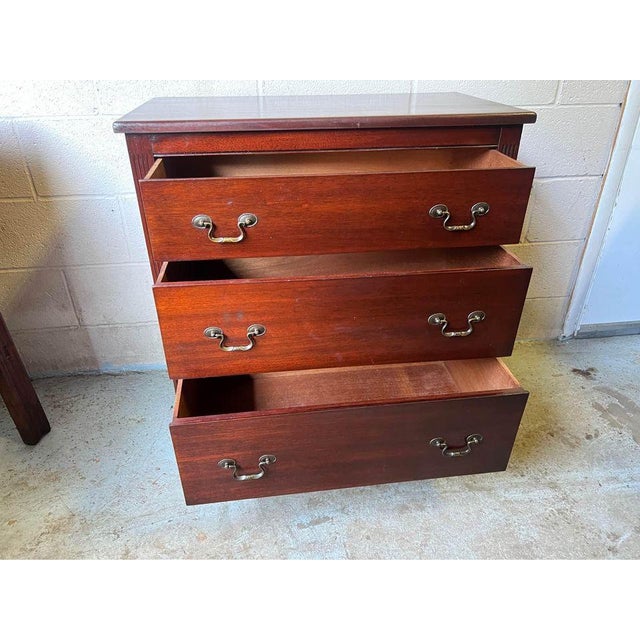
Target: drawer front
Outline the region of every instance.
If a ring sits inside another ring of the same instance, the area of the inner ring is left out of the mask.
[[[534,169],[521,168],[358,175],[158,180],[141,181],[141,191],[153,259],[165,261],[372,251],[396,249],[483,246],[518,243],[532,183]],[[207,215],[215,227],[212,238],[242,238],[236,242],[216,243],[209,240],[209,227],[194,228],[192,221],[198,215]],[[444,227],[471,225],[474,218],[470,210],[478,203],[489,204],[488,214],[475,217],[476,225],[470,230],[449,231]],[[429,212],[436,205],[445,205],[451,215],[448,220],[430,216]],[[252,213],[256,224],[240,228],[241,215]]]
[[[169,374],[173,378],[190,378],[342,366],[509,356],[513,347],[531,271],[528,267],[506,269],[374,277],[352,277],[298,280],[183,283],[155,285],[154,292]],[[248,339],[248,328],[258,323],[267,330],[263,335]],[[204,336],[205,329],[219,327],[225,339]],[[449,324],[429,324],[428,318],[443,313]],[[469,323],[469,313],[484,311],[484,320]],[[249,350],[225,351],[220,347],[248,347],[253,344]],[[469,333],[463,336],[445,337],[443,332]]]
[[[506,468],[528,394],[521,390],[500,395],[291,413],[254,417],[249,414],[224,419],[200,420],[191,424],[175,419],[170,430],[187,504],[194,504],[458,475],[499,471]],[[260,475],[259,459],[267,454],[277,459],[267,466],[262,478],[240,481],[233,478],[234,469],[218,466],[221,460],[235,460],[237,475]],[[465,455],[445,456],[442,449],[429,443],[437,438],[447,442],[449,452]],[[482,435],[482,442],[467,445],[467,436]]]

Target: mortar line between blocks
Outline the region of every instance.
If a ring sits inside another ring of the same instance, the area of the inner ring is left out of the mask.
[[[557,295],[555,296],[544,296],[526,297],[526,300],[538,300],[557,299],[565,299],[569,296],[563,295]]]
[[[73,296],[67,279],[67,276],[64,269],[60,269],[62,276],[63,282],[68,296],[72,306],[78,325],[79,327],[81,324],[81,317]]]
[[[532,108],[549,110],[550,109],[556,109],[561,110],[571,108],[581,108],[583,107],[591,109],[602,107],[616,107],[621,108],[622,102],[592,103],[583,103],[577,102],[575,103],[550,103],[538,105],[534,104],[522,105],[516,105],[522,108]]]
[[[91,80],[93,88],[94,104],[95,110],[94,115],[102,115],[101,111],[100,98],[100,94],[98,88],[98,84],[96,80]]]
[[[548,240],[536,242],[532,242],[528,241],[515,244],[511,245],[506,245],[504,246],[517,248],[521,247],[525,247],[533,245],[561,245],[582,243],[585,241],[582,239],[578,239],[576,240]]]
[[[130,322],[124,323],[120,322],[116,323],[84,323],[78,326],[82,328],[121,328],[138,327],[155,328],[159,327],[158,322],[142,321],[140,322]]]
[[[2,115],[0,119],[8,121],[49,121],[58,120],[63,121],[101,118],[107,120],[111,120],[113,117],[118,118],[124,115],[120,112],[106,113],[90,112],[80,114],[53,114],[31,115],[26,115],[22,114],[18,115]]]
[[[17,329],[11,332],[14,334],[32,334],[51,331],[64,330],[77,330],[89,328],[118,328],[141,327],[153,328],[158,327],[158,322],[140,322],[134,323],[130,322],[128,323],[117,323],[95,324],[63,325],[50,327],[23,329]]]
[[[59,195],[53,194],[43,195],[39,196],[39,200],[46,201],[67,201],[90,200],[105,200],[120,197],[135,197],[135,192],[121,192],[116,191],[106,194],[90,194],[92,193]]]
[[[557,83],[555,95],[553,102],[553,104],[559,104],[560,98],[564,84],[564,80],[558,80]]]
[[[45,266],[4,267],[0,267],[0,273],[6,273],[35,272],[50,271],[51,269],[68,270],[79,270],[89,268],[95,269],[98,268],[121,267],[149,267],[148,262],[115,262],[79,264],[70,265],[68,264],[52,264]]]
[[[410,108],[411,112],[414,112],[417,98],[417,80],[410,80],[410,93],[409,91],[410,99]]]
[[[538,178],[534,178],[534,182],[540,182],[538,183],[547,182],[573,180],[597,180],[602,179],[603,175],[561,175],[557,176],[551,176]]]
[[[531,218],[533,217],[528,210],[525,214],[525,217],[521,231],[520,238],[520,242],[517,244],[523,244],[528,242],[527,238],[530,226],[531,226]]]
[[[38,196],[33,176],[31,172],[21,137],[18,132],[12,121],[11,123],[11,130],[18,144],[21,157],[21,161],[23,168],[27,175],[30,189],[32,196],[32,200],[37,203],[38,199]]]
[[[121,197],[117,196],[116,201],[117,207],[119,214],[120,225],[121,231],[125,241],[127,249],[127,253],[130,263],[132,260],[132,244],[125,221],[125,214],[121,199]]]

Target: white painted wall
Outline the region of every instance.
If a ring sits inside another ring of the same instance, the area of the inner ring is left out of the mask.
[[[624,171],[615,205],[580,323],[580,326],[606,324],[640,322],[640,121],[637,126]]]
[[[521,244],[511,248],[535,269],[519,332],[520,339],[550,339],[558,336],[618,124],[628,81],[437,81],[413,80],[347,81],[287,81],[249,80],[227,81],[97,81],[40,81],[0,82],[0,306],[31,374],[163,365],[163,356],[150,287],[151,283],[124,138],[111,132],[112,121],[151,97],[183,95],[250,95],[458,91],[538,111],[538,123],[526,126],[519,158],[538,168]]]

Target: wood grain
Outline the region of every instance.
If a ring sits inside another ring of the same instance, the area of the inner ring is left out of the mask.
[[[210,420],[212,415],[248,412],[271,413],[275,411],[282,413],[300,408],[315,409],[380,404],[493,394],[521,388],[519,384],[497,359],[486,359],[407,363],[373,366],[344,367],[298,371],[274,372],[250,375],[182,380],[174,408],[174,419],[187,418],[191,421]]]
[[[504,470],[507,465],[527,396],[523,389],[514,389],[491,396],[432,400],[371,406],[299,411],[279,414],[238,414],[192,423],[187,419],[173,420],[171,433],[187,505],[319,490]],[[217,467],[218,460],[233,457],[241,467],[241,473],[256,473],[258,458],[265,454],[275,455],[277,459],[261,480],[240,482],[233,479],[230,471]],[[464,446],[466,436],[479,433],[485,438],[467,457],[447,458],[428,444],[433,437],[444,437],[452,448]]]
[[[443,249],[354,253],[347,253],[335,255],[319,255],[234,259],[219,261],[188,261],[164,263],[156,284],[202,282],[212,280],[301,280],[309,278],[369,276],[374,277],[382,275],[403,275],[407,273],[430,273],[440,271],[463,271],[520,268],[522,264],[517,257],[502,247],[474,247],[450,250]]]
[[[518,243],[535,171],[493,151],[387,153],[386,172],[373,172],[370,165],[355,174],[358,161],[342,162],[340,170],[351,172],[328,175],[291,175],[205,178],[159,179],[150,178],[139,182],[150,240],[156,259],[177,260],[312,254],[421,248],[485,246]],[[246,239],[236,244],[216,244],[208,241],[206,231],[191,227],[191,219],[198,214],[208,214],[216,225],[216,236],[238,236],[237,218],[246,211],[258,215],[258,224],[246,230]],[[471,231],[451,232],[444,229],[442,220],[431,218],[427,212],[436,204],[446,204],[452,215],[449,225],[471,223],[470,207],[479,202],[489,202],[490,210]],[[264,160],[259,161],[265,171],[303,171],[288,157],[266,169]],[[241,161],[221,163],[221,171],[255,171],[255,167],[246,167],[247,159]],[[322,171],[341,163],[326,162],[306,170]],[[168,165],[158,164],[158,175],[163,176]],[[191,172],[214,170],[195,165]]]
[[[346,149],[475,146],[497,147],[500,138],[501,126],[492,126],[420,128],[350,129],[295,131],[219,132],[180,134],[149,134],[154,154],[158,156],[212,153]]]
[[[504,356],[511,353],[530,276],[530,268],[519,265],[500,268],[455,268],[433,271],[411,268],[403,272],[385,273],[385,267],[362,274],[323,275],[294,278],[232,279],[155,284],[154,292],[169,373],[175,379],[355,365]],[[232,345],[247,344],[246,327],[255,323],[265,325],[267,332],[251,351],[227,353],[219,349],[219,343],[204,336],[205,327],[221,327]],[[428,315],[444,312],[450,323],[449,330],[467,329],[467,314],[477,310],[485,311],[487,319],[475,325],[473,333],[465,338],[445,338],[438,327],[427,325]]]
[[[519,170],[525,166],[495,150],[482,147],[463,148],[431,149],[394,149],[282,152],[274,153],[209,154],[194,156],[177,156],[167,157],[158,161],[158,171],[147,175],[144,179],[261,177],[294,176],[389,173],[402,173],[506,168]]]

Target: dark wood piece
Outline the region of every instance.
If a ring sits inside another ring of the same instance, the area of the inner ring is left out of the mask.
[[[451,372],[441,363],[385,368],[338,370],[319,372],[302,372],[296,381],[296,374],[266,374],[276,380],[260,380],[247,376],[230,384],[229,379],[183,381],[178,389],[171,432],[187,504],[212,502],[502,470],[506,468],[528,394],[494,360],[475,363],[454,363]],[[277,459],[261,480],[235,481],[230,470],[219,468],[219,460],[232,457],[241,467],[238,473],[256,473],[259,456],[273,454]],[[469,455],[456,458],[444,457],[439,449],[429,446],[430,439],[443,436],[452,447],[464,447],[466,436],[478,433],[485,439]],[[206,404],[188,408],[188,395],[199,398],[227,396],[232,388],[236,399],[245,398],[234,407],[217,407],[240,412],[196,415],[212,408]],[[372,375],[385,380],[376,396],[362,402]],[[460,379],[473,381],[466,391],[459,386]],[[305,406],[296,401],[300,396],[309,403]],[[330,405],[334,392],[338,397],[334,405]]]
[[[303,130],[316,129],[346,129],[405,127],[436,127],[482,125],[512,125],[535,122],[536,113],[453,92],[452,93],[322,96],[183,98],[155,98],[114,122],[114,131],[129,133],[165,133],[169,132],[192,133],[218,131]]]
[[[15,424],[20,436],[25,444],[36,445],[50,430],[50,425],[30,379],[1,314],[0,315],[0,393]]]
[[[232,272],[221,271],[219,280],[160,282],[153,287],[169,373],[172,378],[188,378],[245,373],[366,364],[502,356],[511,354],[531,271],[501,249],[459,249],[457,265],[452,252],[436,254],[448,259],[449,265],[428,263],[433,259],[429,252],[366,254],[344,254],[335,258],[264,259],[254,261],[255,268],[249,278],[236,278]],[[220,350],[218,341],[203,336],[206,327],[220,327],[233,345],[247,344],[246,329],[257,322],[268,330],[250,351],[229,353]],[[484,310],[487,319],[475,325],[471,336],[446,339],[438,327],[427,325],[427,318],[433,313],[445,313],[450,323],[448,330],[466,330],[468,313]],[[236,269],[246,269],[246,261],[236,261]],[[489,266],[481,267],[483,252]]]
[[[183,160],[179,158],[159,160],[140,186],[150,242],[157,260],[176,260],[312,254],[440,247],[490,246],[518,243],[535,171],[493,150],[440,149],[355,152],[202,156]],[[216,236],[238,236],[237,218],[246,211],[258,216],[258,225],[247,230],[244,241],[234,244],[215,244],[208,239],[207,233],[190,225],[195,214],[208,214],[216,224]],[[471,223],[471,208],[478,202],[489,202],[490,210],[471,231],[452,232],[445,229],[442,220],[428,216],[433,205],[446,204],[453,216],[448,225],[463,225]]]

